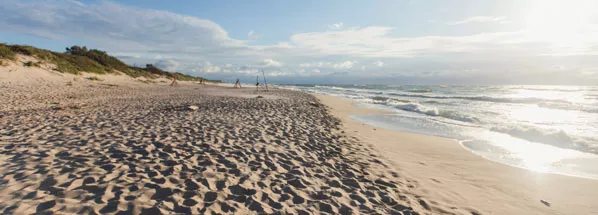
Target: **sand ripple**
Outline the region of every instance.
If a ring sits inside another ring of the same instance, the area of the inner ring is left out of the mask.
[[[10,97],[4,94],[9,105],[3,105],[0,114],[0,173],[0,211],[4,214],[58,213],[93,214],[170,214],[228,213],[245,214],[251,213],[330,214],[418,214],[414,211],[430,206],[403,192],[414,185],[398,176],[366,147],[346,136],[339,129],[340,122],[311,96],[303,93],[287,91],[275,91],[265,94],[265,98],[257,99],[251,90],[228,90],[230,95],[220,95],[221,88],[182,86],[175,89],[168,87],[116,87],[86,86],[81,88],[48,91],[35,94],[11,91]],[[60,105],[87,104],[86,108],[52,108]],[[199,106],[197,111],[186,110],[187,105]]]

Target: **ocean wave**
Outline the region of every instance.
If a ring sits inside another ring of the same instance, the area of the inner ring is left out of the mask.
[[[535,87],[526,86],[523,86],[519,87],[513,87],[509,89],[520,90],[540,91],[565,92],[571,92],[590,91],[594,90],[597,88],[589,87],[569,87],[565,86],[555,87],[547,87],[543,86]]]
[[[428,101],[424,101],[421,103],[436,104],[441,104],[442,102],[434,100],[426,100]]]
[[[371,98],[372,100],[377,101],[387,101],[391,98],[388,97],[380,96],[375,96]]]
[[[427,93],[434,92],[430,89],[410,89],[412,90],[407,90],[407,92],[416,93]]]
[[[542,129],[535,127],[527,127],[521,126],[517,127],[516,126],[503,128],[499,127],[494,127],[489,130],[493,131],[503,133],[510,135],[510,136],[533,142],[551,145],[557,147],[595,153],[598,153],[598,139],[590,137],[571,136],[562,130],[556,130]]]
[[[592,106],[588,106],[579,104],[565,103],[557,103],[546,102],[542,103],[539,103],[538,106],[540,107],[553,109],[568,110],[572,110],[585,112],[590,113],[598,113],[598,107]]]
[[[568,101],[555,99],[547,99],[530,97],[524,98],[512,98],[500,97],[478,96],[447,96],[427,95],[415,94],[393,93],[388,93],[388,95],[407,97],[425,98],[432,99],[456,99],[476,101],[492,102],[501,103],[516,103],[533,104],[543,102],[552,102],[569,103]]]
[[[329,91],[339,91],[351,93],[355,94],[359,93],[370,94],[384,94],[384,92],[379,90],[365,89],[360,89],[347,87],[333,86],[325,86],[317,85],[313,88]]]
[[[468,116],[454,111],[439,110],[438,108],[425,106],[418,103],[409,103],[405,104],[400,104],[394,105],[394,108],[406,111],[418,113],[430,116],[438,117],[470,123],[479,122],[477,118],[472,116]]]
[[[418,103],[409,103],[407,104],[401,104],[393,106],[395,107],[395,108],[407,111],[419,113],[432,116],[438,116],[440,112],[439,112],[437,108],[433,107],[427,107]]]
[[[374,96],[369,98],[375,103],[382,104],[386,104],[390,105],[398,103],[396,102],[403,103],[408,103],[412,101],[402,99],[398,99],[389,97],[381,96]]]

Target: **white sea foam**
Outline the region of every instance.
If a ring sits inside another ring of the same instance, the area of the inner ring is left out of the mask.
[[[504,133],[513,137],[554,146],[591,152],[598,152],[598,141],[589,137],[592,132],[598,133],[598,100],[592,98],[598,91],[598,87],[542,86],[409,86],[387,85],[348,85],[342,86],[312,85],[310,86],[292,86],[295,88],[306,91],[339,96],[351,99],[356,102],[383,106],[397,110],[397,114],[406,113],[418,114],[428,120],[449,123],[462,122],[456,124],[465,126],[486,128],[490,131]],[[565,113],[572,111],[584,113],[569,113],[570,117],[575,117],[559,121],[551,121],[550,118]],[[515,116],[526,117],[536,115],[540,113],[548,116],[536,116],[543,122],[530,122],[523,118],[519,119]],[[545,109],[536,111],[530,105]],[[552,109],[560,111],[550,115]],[[530,113],[520,113],[526,110]],[[547,127],[542,129],[540,125]]]

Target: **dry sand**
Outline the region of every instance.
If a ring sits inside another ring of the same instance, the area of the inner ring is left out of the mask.
[[[391,163],[391,167],[401,176],[410,179],[415,188],[410,190],[411,194],[426,200],[431,207],[435,205],[451,205],[461,208],[469,208],[483,214],[598,214],[598,181],[593,180],[533,172],[489,161],[471,153],[455,141],[443,138],[393,131],[362,124],[349,118],[349,115],[366,114],[386,114],[381,111],[355,107],[349,100],[330,96],[317,96],[323,103],[331,107],[333,114],[342,120],[344,129],[352,136],[380,152],[383,158]],[[546,201],[550,206],[546,205],[540,201]]]
[[[234,89],[230,87],[211,86],[186,83],[173,87],[162,84],[145,84],[124,76],[100,77],[105,81],[94,81],[41,68],[24,68],[18,65],[0,67],[0,177],[0,214],[201,214],[205,213],[248,214],[264,213],[293,214],[418,214],[435,213],[446,210],[469,213],[469,209],[457,208],[429,203],[410,192],[418,185],[394,171],[371,148],[365,147],[355,139],[347,137],[339,127],[340,123],[314,96],[299,92],[280,90],[257,94],[254,88]],[[187,110],[190,105],[198,106],[198,110]]]

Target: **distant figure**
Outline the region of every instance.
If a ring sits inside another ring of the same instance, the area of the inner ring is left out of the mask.
[[[236,82],[234,86],[234,88],[241,88],[240,79],[237,78]]]
[[[257,75],[256,78],[256,92],[259,92],[259,80]]]
[[[175,78],[173,78],[171,83],[170,86],[177,86],[178,84]]]

